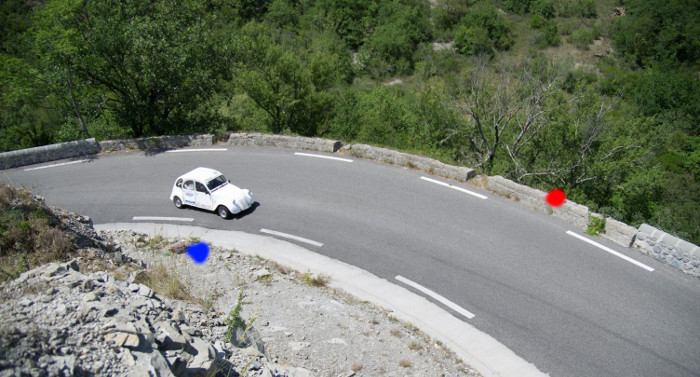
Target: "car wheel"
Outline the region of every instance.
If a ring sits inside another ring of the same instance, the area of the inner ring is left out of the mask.
[[[183,204],[179,197],[174,197],[173,202],[176,208],[181,209],[185,206]]]
[[[217,208],[217,212],[220,217],[224,219],[228,219],[230,215],[230,212],[225,206],[221,205]]]

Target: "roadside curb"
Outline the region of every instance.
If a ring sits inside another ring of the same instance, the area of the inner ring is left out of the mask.
[[[157,234],[171,238],[181,238],[196,237],[218,247],[234,249],[244,254],[261,257],[298,271],[330,276],[329,286],[345,291],[361,300],[366,300],[376,305],[392,311],[395,317],[405,322],[409,322],[433,338],[439,340],[485,377],[500,376],[520,376],[524,377],[547,376],[532,364],[527,362],[495,339],[456,317],[419,295],[359,268],[305,249],[292,243],[274,238],[237,231],[212,230],[200,227],[149,223],[114,223],[94,225],[95,230],[130,230],[147,234]]]

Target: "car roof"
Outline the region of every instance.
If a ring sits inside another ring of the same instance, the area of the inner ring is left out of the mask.
[[[218,171],[210,168],[198,167],[182,175],[180,178],[185,179],[192,179],[204,182],[207,182],[223,174]]]

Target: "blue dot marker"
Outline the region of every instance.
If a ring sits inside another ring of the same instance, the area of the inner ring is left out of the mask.
[[[197,264],[201,264],[205,262],[209,254],[209,246],[203,242],[190,245],[187,249],[187,253],[193,260]]]

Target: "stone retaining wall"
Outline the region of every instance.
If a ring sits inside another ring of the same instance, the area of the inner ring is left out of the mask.
[[[230,135],[228,142],[229,145],[262,146],[268,146],[292,148],[323,152],[334,153],[338,151],[342,145],[341,141],[336,141],[324,139],[281,135],[275,135],[255,133],[235,133]]]
[[[342,151],[359,158],[370,159],[401,166],[409,167],[423,171],[427,173],[441,176],[463,182],[475,176],[475,170],[468,168],[449,165],[434,159],[404,153],[384,148],[375,147],[363,144],[352,144],[342,148]]]
[[[102,152],[113,152],[127,150],[161,150],[179,148],[187,146],[211,146],[213,143],[213,135],[209,134],[204,134],[200,135],[180,135],[153,137],[134,139],[110,140],[99,142]]]
[[[18,150],[0,153],[0,168],[5,169],[41,163],[56,160],[95,154],[99,152],[100,146],[93,137],[90,139],[80,140]]]
[[[643,253],[668,264],[684,272],[700,278],[700,247],[660,230],[647,224],[642,224],[639,229],[633,246]]]
[[[540,190],[516,183],[500,176],[488,177],[486,188],[502,196],[506,196],[532,208],[538,211],[546,213],[559,218],[573,225],[581,231],[587,230],[590,216],[594,216],[601,217],[602,215],[589,211],[588,207],[576,203],[568,200],[560,207],[553,207],[547,204],[545,200],[546,193]],[[606,220],[606,232],[599,235],[602,237],[625,247],[630,247],[637,233],[637,229],[619,221],[608,217]]]

